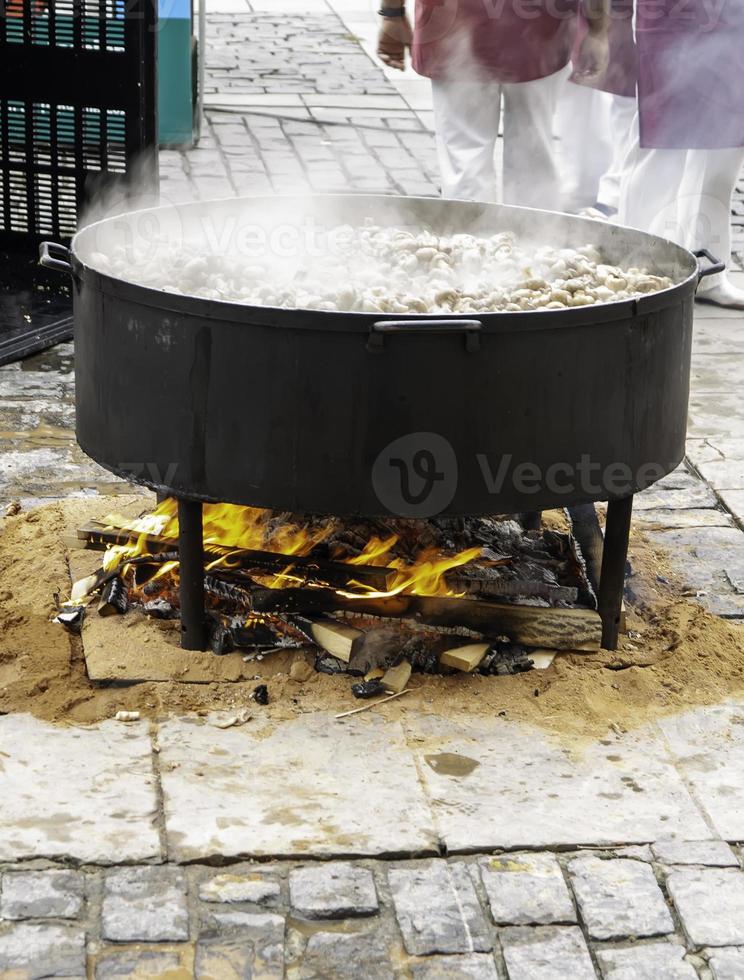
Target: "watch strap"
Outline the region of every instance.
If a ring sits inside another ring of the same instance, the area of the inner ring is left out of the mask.
[[[403,18],[406,14],[405,7],[402,6],[398,7],[383,6],[378,11],[380,16],[387,18]]]

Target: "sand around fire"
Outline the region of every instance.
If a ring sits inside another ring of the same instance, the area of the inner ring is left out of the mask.
[[[631,549],[631,588],[638,601],[629,610],[628,625],[633,635],[623,638],[618,653],[560,655],[550,669],[508,677],[458,675],[447,677],[413,674],[406,697],[371,710],[397,719],[412,711],[452,716],[464,713],[526,721],[556,733],[586,737],[600,735],[611,727],[630,729],[657,715],[677,711],[689,706],[717,703],[744,690],[744,628],[714,617],[679,596],[685,585],[671,576],[664,556],[636,532]],[[152,496],[131,498],[72,500],[5,519],[0,530],[0,713],[25,712],[59,723],[87,723],[111,717],[119,710],[137,710],[145,717],[158,718],[175,712],[249,709],[250,715],[278,722],[308,711],[343,711],[361,705],[351,696],[351,677],[314,674],[299,683],[288,676],[292,663],[301,653],[277,652],[250,666],[249,680],[204,684],[168,682],[108,686],[91,682],[86,673],[81,641],[50,621],[55,612],[55,595],[69,597],[70,575],[64,535],[74,535],[77,526],[111,512],[136,514],[153,506]],[[142,628],[147,627],[148,655],[156,659],[162,650],[173,651],[176,636],[147,621],[129,632],[132,644],[142,642]],[[265,708],[249,698],[258,683],[267,683],[271,700]],[[121,620],[112,619],[111,630],[124,630]],[[673,584],[658,584],[660,573]]]

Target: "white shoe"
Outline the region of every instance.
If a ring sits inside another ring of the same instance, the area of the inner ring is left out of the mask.
[[[708,287],[704,279],[699,287],[696,296],[697,301],[731,309],[744,310],[744,291],[733,284],[727,277],[723,276]]]
[[[609,218],[608,214],[595,207],[586,207],[578,212],[579,216],[607,222]]]

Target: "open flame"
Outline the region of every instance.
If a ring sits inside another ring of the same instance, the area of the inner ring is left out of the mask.
[[[203,510],[204,543],[230,548],[265,551],[288,556],[307,556],[321,543],[328,540],[339,526],[338,519],[330,518],[306,526],[270,510],[227,504],[205,504]],[[395,555],[393,550],[399,538],[393,533],[385,538],[372,536],[359,555],[335,559],[351,566],[374,566],[392,569],[385,590],[377,590],[351,576],[347,589],[337,591],[346,598],[385,598],[403,593],[424,596],[454,596],[460,594],[449,588],[445,574],[451,569],[464,565],[481,555],[481,550],[478,546],[449,556],[434,549],[423,550],[412,563],[407,563]],[[113,516],[109,518],[113,526],[138,533],[135,542],[111,547],[105,554],[104,566],[108,571],[132,559],[154,553],[151,537],[157,537],[176,544],[178,537],[177,501],[168,497],[151,513],[134,520]],[[253,576],[268,588],[287,588],[303,581],[290,562],[282,572]],[[177,576],[178,561],[163,563],[155,577]],[[231,565],[229,557],[218,557],[207,566],[207,570]]]

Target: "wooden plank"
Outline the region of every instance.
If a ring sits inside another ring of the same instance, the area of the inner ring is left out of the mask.
[[[330,654],[347,663],[350,659],[354,641],[362,637],[365,633],[348,625],[330,620],[314,622],[311,627],[312,636],[317,643]]]
[[[593,651],[600,649],[602,628],[600,616],[595,610],[554,608],[501,604],[489,601],[430,597],[412,597],[407,615],[417,614],[421,620],[431,625],[453,626],[466,625],[493,637],[505,634],[513,642],[532,647],[560,650]]]
[[[457,669],[466,672],[471,672],[475,670],[482,661],[490,648],[490,644],[486,643],[481,643],[477,644],[472,644],[448,650],[441,655],[440,662],[442,665]]]
[[[411,664],[404,659],[401,663],[388,669],[382,678],[382,684],[386,691],[395,694],[402,692],[406,687],[410,678],[412,670]]]
[[[537,650],[533,650],[528,653],[528,657],[533,661],[534,669],[539,670],[546,669],[551,666],[557,654],[556,650],[542,649]]]

